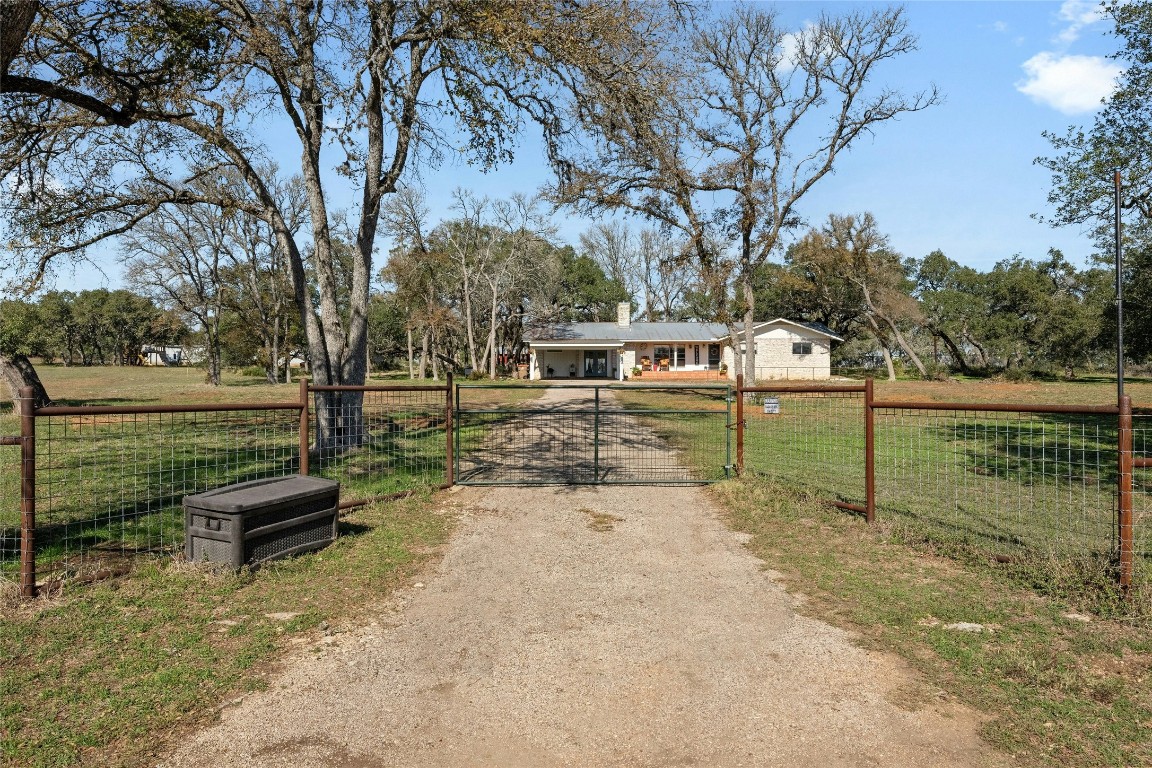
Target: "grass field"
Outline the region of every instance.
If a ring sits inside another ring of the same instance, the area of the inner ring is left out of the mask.
[[[52,415],[37,419],[37,555],[39,575],[65,579],[103,568],[126,552],[176,553],[183,546],[183,496],[232,483],[298,471],[299,410],[251,410],[222,413]],[[400,387],[400,392],[366,392],[363,405],[363,443],[356,449],[318,452],[311,457],[310,474],[340,480],[342,501],[373,498],[440,484],[446,480],[445,394],[407,390],[406,385],[432,383],[378,378],[370,382]],[[223,387],[205,385],[196,369],[132,368],[89,369],[42,367],[40,372],[50,393],[59,403],[82,406],[292,403],[299,400],[299,385],[272,386],[236,376],[227,376]],[[19,449],[5,447],[0,455],[0,570],[11,580],[18,565],[19,529]],[[482,390],[479,397],[496,405],[537,396],[538,391],[503,387]],[[18,426],[10,415],[0,421],[0,433],[15,433]]]
[[[1135,581],[1141,594],[1134,603],[1122,606],[1115,591],[1117,438],[1116,416],[1002,413],[877,408],[875,421],[876,435],[875,469],[877,516],[900,523],[908,536],[951,551],[960,558],[996,559],[1010,564],[1024,578],[1045,590],[1090,596],[1099,610],[1131,610],[1152,614],[1152,474],[1138,469],[1134,478],[1135,532]],[[777,393],[757,396],[745,406],[745,473],[816,497],[858,505],[865,503],[864,395],[848,393]],[[1105,404],[1116,395],[1107,382],[1048,384],[877,382],[876,401],[1003,402],[1058,405]],[[693,464],[710,467],[717,460],[695,432],[675,420],[651,417],[651,427],[679,447]],[[627,401],[646,402],[648,407],[690,407],[690,394],[628,392]],[[1136,417],[1136,452],[1152,444],[1151,419]],[[777,397],[776,413],[764,413],[763,397]],[[1144,382],[1128,387],[1133,394],[1152,392]]]
[[[1079,768],[1113,768],[1152,765],[1152,637],[1145,624],[1125,619],[1103,619],[1075,601],[1040,595],[1005,571],[1013,566],[987,558],[958,561],[924,541],[911,541],[899,520],[882,520],[876,526],[830,507],[825,501],[757,476],[714,486],[715,496],[728,512],[730,526],[751,536],[748,546],[789,590],[804,596],[799,610],[847,629],[865,648],[899,655],[920,673],[920,681],[903,692],[899,705],[914,710],[954,701],[982,714],[982,735],[1018,766],[1075,766]],[[959,622],[981,625],[981,632],[961,632],[947,626]]]
[[[66,766],[137,767],[153,765],[184,733],[216,718],[225,702],[263,687],[277,657],[296,644],[317,642],[323,635],[342,632],[361,621],[364,605],[377,604],[433,553],[449,532],[452,519],[436,511],[427,493],[394,502],[373,504],[343,516],[340,537],[331,547],[312,555],[269,563],[254,572],[217,571],[164,558],[134,558],[132,574],[86,585],[70,583],[62,591],[31,602],[0,607],[0,751],[0,764],[14,768],[62,768]]]

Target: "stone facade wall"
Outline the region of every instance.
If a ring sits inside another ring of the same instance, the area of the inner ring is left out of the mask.
[[[756,376],[758,380],[773,379],[827,379],[830,375],[830,343],[828,339],[817,337],[804,337],[788,328],[769,328],[757,338],[755,356]],[[793,345],[800,342],[811,343],[811,354],[803,355],[794,354]]]

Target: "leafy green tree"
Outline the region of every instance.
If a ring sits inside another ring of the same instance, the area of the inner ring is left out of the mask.
[[[944,345],[955,367],[966,373],[971,372],[970,355],[977,355],[981,367],[987,369],[989,362],[980,335],[987,321],[988,307],[984,277],[978,270],[958,264],[937,249],[915,264],[916,295],[920,302],[924,329]]]
[[[1114,92],[1108,97],[1089,129],[1073,126],[1063,134],[1044,133],[1056,152],[1053,156],[1037,158],[1036,162],[1052,172],[1052,187],[1047,200],[1057,209],[1053,219],[1059,225],[1093,225],[1101,239],[1101,253],[1108,253],[1109,224],[1112,218],[1114,172],[1120,169],[1125,188],[1124,207],[1136,209],[1141,219],[1136,223],[1141,231],[1147,230],[1152,214],[1152,99],[1148,98],[1152,90],[1152,1],[1135,0],[1131,2],[1112,2],[1102,5],[1114,20],[1121,47],[1114,58],[1127,64]]]
[[[636,91],[629,84],[652,56],[669,14],[659,5],[596,0],[587,3],[424,0],[399,3],[387,1],[273,2],[266,0],[121,0],[111,3],[41,0],[24,34],[5,34],[0,121],[0,181],[6,185],[8,244],[26,281],[37,282],[57,259],[71,256],[137,225],[164,206],[196,203],[249,210],[271,228],[289,266],[294,300],[308,343],[312,375],[319,384],[362,384],[367,367],[367,306],[381,206],[399,186],[412,160],[435,163],[451,152],[488,168],[511,157],[512,144],[526,119],[542,128],[549,160],[556,160],[571,128],[562,117],[567,108],[588,109],[606,92]],[[309,227],[295,231],[266,171],[266,159],[294,138],[306,195]],[[338,295],[336,221],[327,193],[335,173],[348,177],[359,196],[350,219],[352,253],[348,314],[342,314]],[[320,394],[317,441],[324,446],[347,447],[359,440],[359,392]],[[243,196],[224,198],[195,189],[194,180],[231,167],[244,182]],[[468,137],[463,143],[454,138],[453,125]]]
[[[16,300],[0,300],[0,374],[4,379],[12,401],[16,404],[22,387],[32,387],[34,392],[34,407],[44,406],[52,402],[29,359],[30,355],[42,354],[46,342],[42,334],[44,323],[38,308],[34,304]]]
[[[42,295],[38,303],[46,335],[46,350],[53,359],[59,358],[65,366],[71,366],[74,362],[77,349],[77,325],[73,310],[75,294],[71,292],[49,291]]]
[[[542,297],[547,301],[547,307],[538,307],[538,316],[558,320],[573,322],[598,322],[615,320],[618,304],[630,300],[626,287],[620,281],[611,279],[596,260],[589,255],[577,253],[571,246],[564,246],[554,252],[550,265],[554,276],[550,295]]]
[[[387,292],[373,295],[369,304],[369,314],[368,319],[370,360],[378,367],[392,367],[399,361],[405,359],[408,348],[408,316],[404,305],[395,292]]]

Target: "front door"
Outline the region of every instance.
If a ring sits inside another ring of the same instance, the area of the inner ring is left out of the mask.
[[[586,350],[584,354],[584,376],[605,378],[608,376],[607,367],[607,362],[608,352],[605,350]]]

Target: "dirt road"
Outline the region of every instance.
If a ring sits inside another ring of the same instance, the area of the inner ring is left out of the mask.
[[[787,766],[955,767],[1008,764],[979,741],[976,715],[934,697],[896,659],[857,648],[847,633],[796,613],[796,603],[724,525],[706,487],[461,487],[440,497],[461,522],[441,562],[390,603],[365,607],[362,625],[299,650],[268,688],[224,709],[220,723],[195,736],[165,766]]]
[[[301,651],[269,689],[225,710],[220,724],[200,734],[166,764],[182,766],[972,766],[991,762],[974,733],[977,718],[948,704],[912,711],[897,706],[919,684],[891,658],[860,650],[844,632],[796,614],[791,597],[778,587],[719,520],[705,488],[570,488],[465,488],[444,496],[463,518],[443,562],[390,605],[366,606],[365,625]]]

